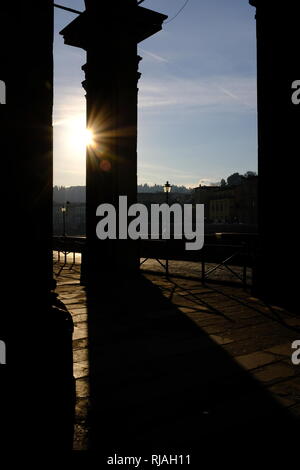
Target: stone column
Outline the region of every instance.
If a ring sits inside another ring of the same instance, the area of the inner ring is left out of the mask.
[[[117,209],[120,195],[127,196],[128,206],[137,201],[137,82],[139,77],[137,47],[138,43],[159,31],[166,16],[138,6],[136,0],[119,0],[105,3],[91,0],[86,2],[86,11],[76,19],[61,32],[67,44],[84,48],[87,52],[87,64],[83,67],[86,77],[83,85],[86,91],[87,109],[87,125],[95,135],[95,144],[87,149],[86,179],[87,231],[87,252],[84,262],[84,270],[89,278],[88,282],[108,282],[120,275],[132,275],[137,273],[139,265],[138,243],[130,240],[99,240],[96,235],[96,226],[100,219],[96,214],[97,207],[104,203],[112,204]]]
[[[0,142],[2,172],[5,176],[1,184],[4,226],[1,233],[7,248],[4,253],[11,259],[7,266],[13,266],[13,274],[16,274],[16,266],[20,267],[18,278],[18,290],[28,293],[30,288],[34,288],[41,299],[46,299],[52,277],[52,255],[51,250],[52,228],[52,144],[53,68],[53,1],[47,0],[40,7],[36,1],[22,3],[12,2],[3,6],[4,19],[2,21],[0,50],[1,78],[6,83],[6,105],[1,105]],[[10,29],[5,29],[5,20],[7,25]]]
[[[298,284],[295,268],[298,269],[298,199],[299,172],[298,168],[300,111],[300,105],[292,104],[292,82],[300,78],[300,71],[298,55],[298,40],[300,5],[297,0],[290,0],[276,4],[257,0],[251,0],[250,4],[256,7],[257,39],[258,115],[258,161],[259,183],[259,227],[260,243],[254,276],[254,292],[272,303],[277,303],[292,308],[296,308]]]
[[[10,447],[33,454],[38,450],[47,452],[72,448],[72,366],[70,356],[70,336],[66,340],[65,313],[52,308],[54,298],[50,294],[52,279],[52,118],[53,94],[53,0],[28,0],[24,2],[4,2],[1,7],[0,50],[0,76],[6,85],[6,104],[0,106],[1,198],[2,206],[1,249],[1,292],[0,339],[7,342],[7,365],[1,368],[1,393],[5,390],[5,398],[1,394],[1,429],[5,434],[0,446],[5,450],[7,440]],[[68,371],[65,366],[68,359]]]

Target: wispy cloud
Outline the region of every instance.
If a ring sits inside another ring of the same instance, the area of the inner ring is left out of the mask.
[[[215,186],[219,184],[219,181],[213,180],[210,178],[202,178],[202,180],[201,178],[196,186],[202,185],[207,186]]]
[[[186,172],[182,170],[173,167],[152,163],[143,162],[139,164],[139,183],[149,183],[153,184],[158,182],[159,180],[163,181],[165,177],[172,182],[173,180],[177,184],[183,185],[189,187],[198,187],[199,185],[212,186],[218,184],[218,181],[208,176],[204,177],[199,180],[196,177],[195,173],[191,172]]]
[[[75,119],[79,119],[79,115],[85,121],[85,112],[86,104],[84,96],[80,89],[74,87],[60,86],[55,89],[54,104],[53,122],[54,126],[59,126],[68,125],[69,122]]]
[[[175,107],[185,109],[193,109],[197,108],[198,111],[210,109],[217,109],[221,111],[256,111],[256,81],[255,77],[213,77],[209,79],[194,79],[176,78],[171,76],[160,79],[144,79],[140,85],[140,90],[139,107],[145,109],[161,110]]]
[[[234,100],[235,100],[242,105],[250,108],[253,109],[255,108],[255,103],[246,101],[250,98],[250,100],[255,99],[256,91],[256,86],[252,91],[252,96],[249,95],[249,88],[248,90],[237,90],[239,94],[236,94],[229,90],[221,86],[218,86],[219,90],[226,95],[227,95]],[[243,92],[247,91],[244,94]]]
[[[54,127],[58,127],[62,126],[67,127],[75,127],[84,129],[85,127],[86,118],[84,113],[78,114],[75,112],[79,110],[78,109],[77,107],[72,108],[72,107],[65,108],[64,106],[63,110],[63,114],[67,114],[67,117],[59,119],[54,119],[53,124]]]
[[[165,178],[178,184],[183,185],[187,187],[197,187],[201,184],[207,186],[214,186],[218,184],[221,179],[221,176],[218,180],[210,175],[206,175],[199,180],[193,172],[186,172],[180,169],[164,165],[154,163],[142,162],[139,165],[139,183],[149,183],[154,184],[161,180],[161,182]]]
[[[194,178],[195,175],[191,172],[187,173],[188,172],[184,172],[180,169],[175,169],[177,168],[151,163],[151,164],[144,162],[146,163],[143,163],[139,164],[139,168],[145,173],[152,174],[151,172],[156,175],[160,172],[162,173],[165,172],[169,175],[177,178]]]
[[[147,56],[157,62],[165,63],[169,63],[169,60],[164,57],[161,56],[152,52],[146,50],[142,48],[140,48],[140,51]]]

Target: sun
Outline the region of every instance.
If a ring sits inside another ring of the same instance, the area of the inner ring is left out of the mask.
[[[84,139],[86,147],[93,146],[95,142],[94,135],[93,131],[91,130],[92,129],[86,128],[84,132]]]
[[[86,127],[85,119],[85,115],[78,115],[68,120],[66,124],[68,132],[67,140],[69,147],[74,150],[83,150],[84,148],[93,146],[95,143],[95,135],[91,128]]]

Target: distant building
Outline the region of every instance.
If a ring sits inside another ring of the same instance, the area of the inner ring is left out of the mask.
[[[235,217],[235,207],[234,198],[229,197],[222,199],[213,199],[209,201],[209,219],[214,222],[219,223],[231,223],[236,222]]]
[[[206,223],[226,223],[231,224],[236,223],[249,224],[253,225],[257,224],[257,200],[258,176],[251,175],[246,178],[242,176],[239,184],[218,186],[200,186],[193,191],[193,202],[196,204],[204,204],[205,212],[205,217]]]
[[[251,176],[251,177],[245,178],[240,185],[236,186],[234,190],[236,205],[236,214],[239,222],[246,224],[258,224],[258,176]]]

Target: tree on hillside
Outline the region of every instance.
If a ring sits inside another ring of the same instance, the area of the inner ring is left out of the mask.
[[[247,171],[244,175],[245,178],[250,178],[258,175],[257,174],[257,173],[253,171]]]
[[[228,186],[236,186],[242,183],[243,176],[236,172],[237,173],[234,173],[227,178],[227,182]]]

